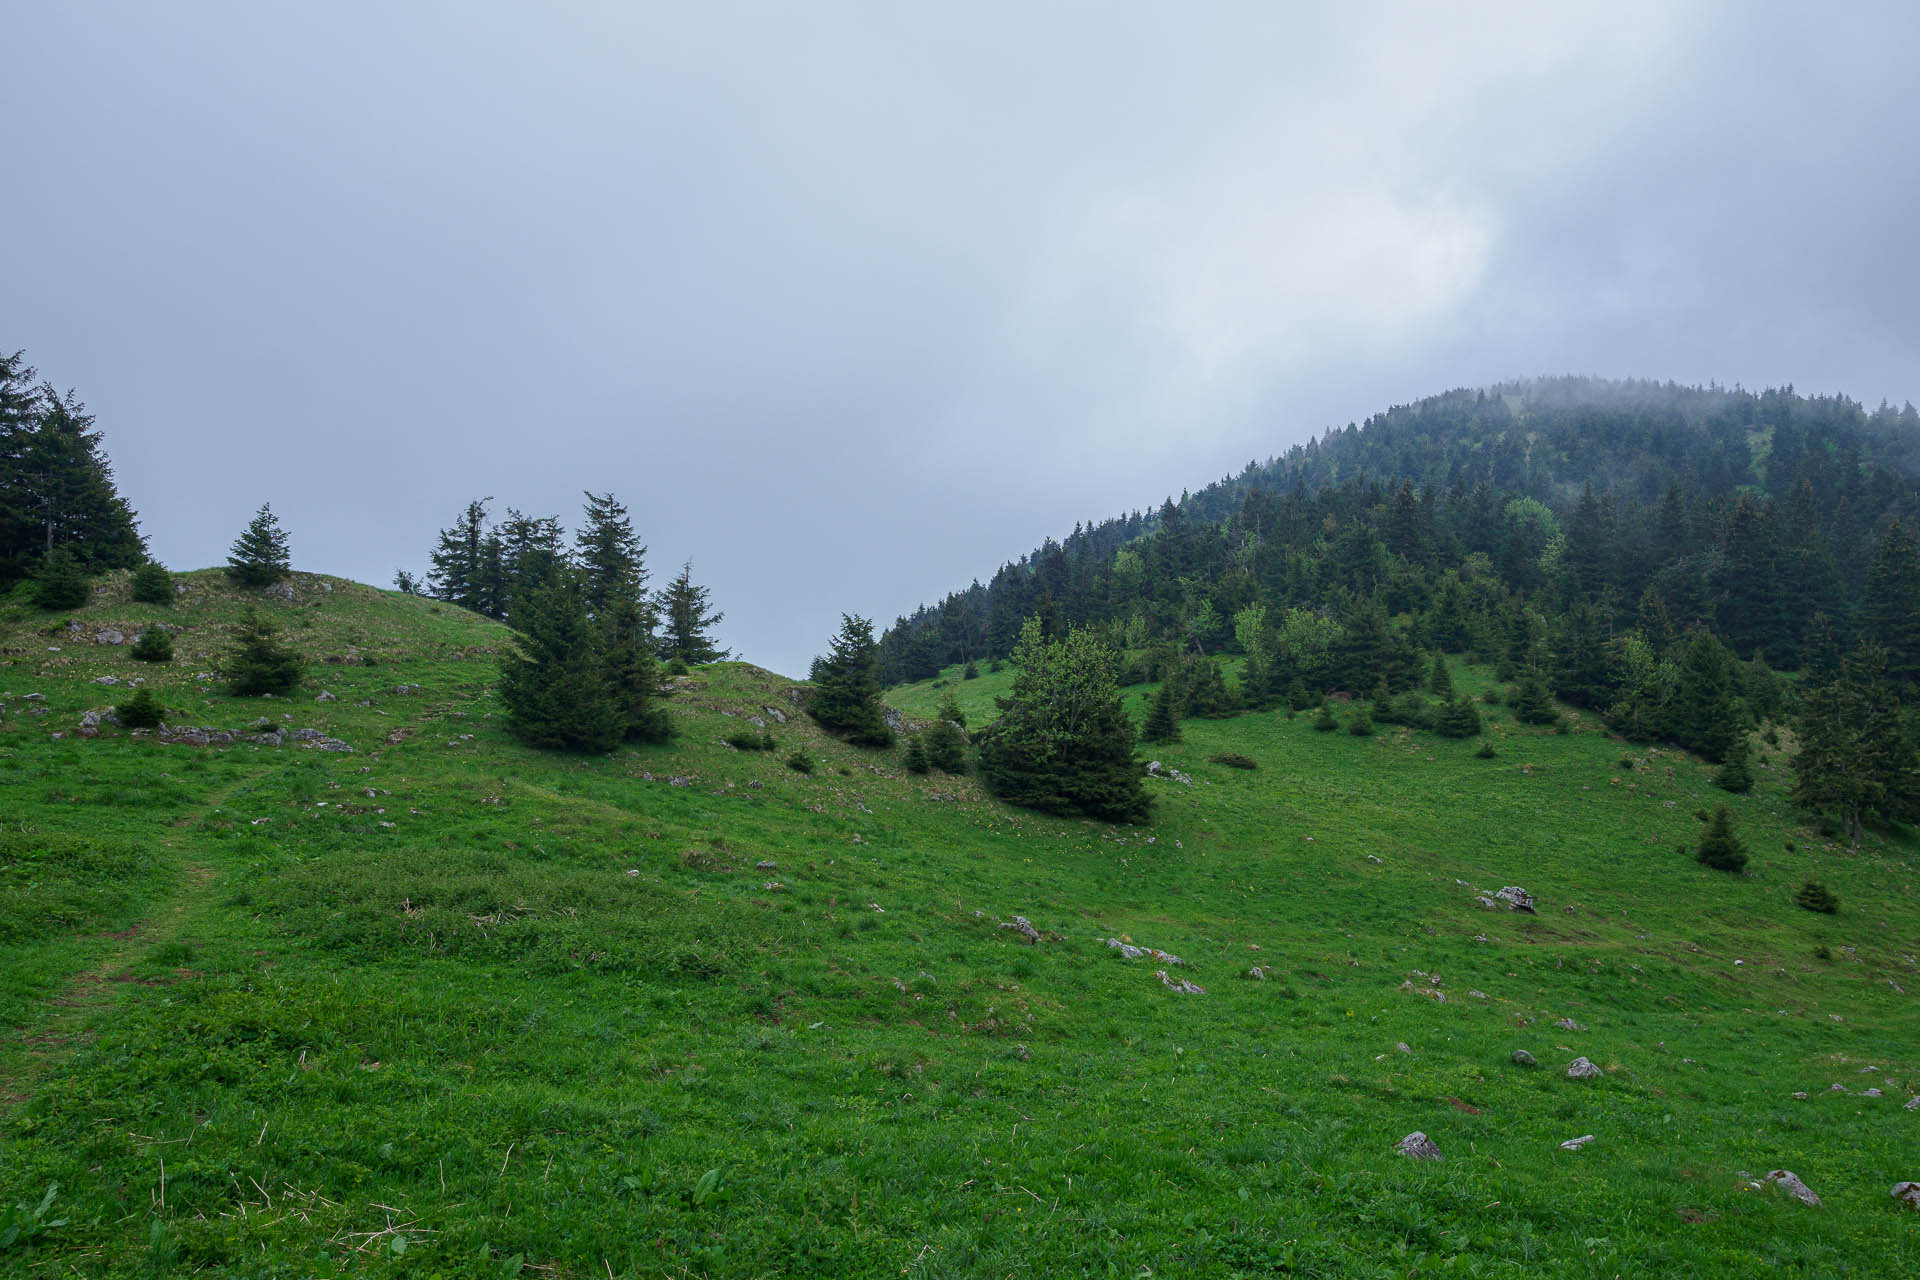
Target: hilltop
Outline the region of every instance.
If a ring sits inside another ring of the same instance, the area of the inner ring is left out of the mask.
[[[705,666],[665,687],[675,741],[584,758],[533,752],[506,735],[493,681],[505,628],[446,603],[298,573],[284,595],[241,591],[204,571],[168,606],[132,605],[119,572],[67,615],[0,601],[0,770],[9,816],[0,844],[0,1207],[4,1268],[15,1274],[985,1275],[1749,1274],[1766,1267],[1893,1277],[1920,1270],[1920,1221],[1886,1194],[1915,1167],[1920,928],[1911,838],[1871,832],[1859,850],[1822,836],[1786,803],[1786,735],[1752,735],[1754,791],[1729,797],[1685,751],[1616,740],[1591,712],[1562,707],[1565,733],[1516,724],[1507,705],[1479,704],[1496,754],[1391,725],[1364,739],[1273,710],[1184,722],[1184,741],[1159,748],[1153,822],[1133,828],[1040,817],[997,804],[971,778],[906,773],[901,750],[857,751],[798,715],[793,683],[742,663]],[[207,672],[245,609],[258,606],[311,660],[307,682],[289,699],[232,699]],[[81,721],[146,679],[184,722],[238,735],[193,747]],[[977,727],[1012,674],[951,667],[887,694],[911,726],[953,692]],[[1726,802],[1753,857],[1739,877],[1694,862],[1701,811]],[[180,628],[174,664],[151,669],[98,637],[163,622]],[[345,743],[350,752],[247,740],[259,716]],[[1754,1184],[1784,1166],[1826,1201],[1816,1210]],[[1789,896],[1809,876],[1838,893],[1837,916],[1799,910]],[[1455,662],[1455,682],[1478,697],[1498,687],[1490,667]],[[1444,1163],[1393,1154],[1415,1129],[1438,1143]],[[1531,915],[1490,896],[1508,885],[1532,894]],[[1567,1079],[1574,1057],[1599,1065],[1598,1079]],[[1127,689],[1136,720],[1157,686]]]

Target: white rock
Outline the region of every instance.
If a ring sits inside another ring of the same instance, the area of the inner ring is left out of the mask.
[[[1820,1207],[1821,1202],[1818,1196],[1791,1170],[1780,1169],[1769,1172],[1766,1176],[1766,1180],[1779,1187],[1798,1200],[1811,1207]]]
[[[1571,1139],[1559,1145],[1562,1150],[1578,1150],[1585,1145],[1595,1141],[1595,1135],[1590,1134]]]
[[[1920,1182],[1908,1181],[1903,1181],[1894,1185],[1891,1192],[1891,1197],[1911,1208],[1920,1209]]]
[[[1570,1079],[1584,1079],[1597,1078],[1602,1074],[1601,1069],[1584,1056],[1580,1056],[1575,1059],[1566,1070],[1566,1076]]]
[[[1416,1131],[1401,1139],[1395,1148],[1397,1153],[1418,1160],[1441,1161],[1445,1158],[1437,1145],[1424,1132]]]

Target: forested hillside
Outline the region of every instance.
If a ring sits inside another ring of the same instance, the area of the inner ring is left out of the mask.
[[[1913,533],[1920,420],[1912,405],[1869,411],[1848,399],[1566,379],[1451,393],[1391,410],[1159,508],[1077,530],[889,628],[881,643],[882,674],[892,683],[923,679],[944,665],[1008,656],[1024,619],[1037,615],[1048,633],[1093,628],[1133,658],[1123,677],[1138,683],[1173,675],[1187,716],[1290,703],[1306,708],[1331,691],[1390,698],[1425,682],[1435,651],[1489,663],[1545,724],[1554,716],[1548,695],[1600,713],[1615,730],[1640,741],[1672,741],[1721,761],[1748,727],[1801,712],[1826,718],[1803,727],[1838,741],[1828,779],[1850,770],[1874,775],[1870,799],[1835,801],[1808,766],[1803,802],[1816,809],[1912,816],[1920,793],[1904,746],[1876,764],[1861,756],[1865,738],[1904,744],[1912,733],[1903,705],[1920,673],[1920,556]],[[1237,686],[1222,680],[1216,657],[1247,655]]]
[[[1233,621],[1250,604],[1276,611],[1304,604],[1337,617],[1372,603],[1403,619],[1410,640],[1453,650],[1488,641],[1501,605],[1517,604],[1550,621],[1586,604],[1614,631],[1651,622],[1656,633],[1705,625],[1744,658],[1760,651],[1776,670],[1800,666],[1816,613],[1826,613],[1841,640],[1874,626],[1867,604],[1872,562],[1895,521],[1914,517],[1920,417],[1912,405],[1871,411],[1846,399],[1562,378],[1440,395],[1338,430],[1159,508],[1083,527],[1004,566],[992,577],[896,621],[882,640],[886,675],[917,680],[942,664],[1010,654],[1021,620],[1037,612],[1063,623],[1112,625],[1129,645],[1173,642],[1203,652],[1242,650]]]

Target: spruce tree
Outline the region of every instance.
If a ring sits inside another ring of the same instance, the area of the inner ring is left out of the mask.
[[[715,647],[711,637],[711,628],[723,620],[725,614],[708,610],[709,589],[694,584],[691,578],[691,561],[687,561],[680,572],[659,594],[656,606],[661,621],[660,654],[664,660],[679,659],[691,667],[726,660],[731,656],[731,651]]]
[[[428,592],[435,598],[487,616],[496,616],[488,591],[487,572],[487,503],[493,500],[489,497],[470,502],[453,526],[441,531],[430,557],[431,570],[428,581]]]
[[[893,740],[879,703],[879,687],[876,674],[877,650],[870,620],[844,613],[842,628],[830,644],[829,654],[815,659],[811,671],[812,688],[807,695],[806,710],[823,727],[856,745],[885,747]]]
[[[1479,714],[1470,701],[1462,696],[1448,703],[1435,718],[1434,731],[1444,737],[1455,739],[1467,738],[1478,735],[1482,729]]]
[[[639,543],[626,507],[609,494],[586,492],[585,524],[576,536],[574,558],[580,571],[585,603],[590,614],[598,616],[615,599],[628,596],[645,603],[644,547]]]
[[[1360,737],[1373,735],[1374,729],[1366,704],[1355,702],[1348,724],[1349,735]]]
[[[1454,697],[1454,688],[1449,669],[1444,653],[1436,652],[1430,674],[1428,685],[1430,692],[1442,701],[1451,702]]]
[[[1733,827],[1732,818],[1727,806],[1721,805],[1715,811],[1700,841],[1696,855],[1698,861],[1713,869],[1737,872],[1744,868],[1748,860],[1748,856]]]
[[[173,576],[165,567],[156,562],[146,561],[133,570],[130,581],[130,595],[134,601],[147,604],[166,605],[173,603],[175,595]]]
[[[163,721],[166,709],[149,686],[141,685],[127,702],[120,703],[114,708],[117,719],[125,728],[154,728]]]
[[[1725,760],[1715,772],[1712,779],[1715,786],[1734,794],[1744,794],[1750,791],[1754,783],[1749,764],[1749,750],[1743,735],[1727,751]]]
[[[1869,573],[1863,611],[1867,637],[1887,651],[1889,675],[1899,684],[1910,685],[1920,681],[1920,543],[1906,522],[1895,519],[1881,541]]]
[[[1543,675],[1535,668],[1523,674],[1513,700],[1514,717],[1523,723],[1538,725],[1552,724],[1558,717],[1551,694]]]
[[[1045,638],[1038,618],[1024,625],[1013,658],[1019,670],[1009,697],[998,700],[1003,715],[985,731],[980,753],[981,774],[992,791],[1010,803],[1060,815],[1079,814],[1116,823],[1144,821],[1152,805],[1143,787],[1141,766],[1134,753],[1134,729],[1122,706],[1112,650],[1090,631],[1074,628],[1060,641]]]
[[[34,587],[34,602],[39,608],[50,611],[61,611],[80,607],[89,601],[91,592],[90,581],[78,559],[69,548],[62,546],[56,548],[40,561]]]
[[[638,601],[630,597],[618,597],[594,619],[604,678],[625,741],[660,743],[672,737],[672,719],[658,699],[659,672],[647,615]]]
[[[1142,741],[1152,743],[1168,743],[1180,741],[1181,733],[1175,707],[1177,694],[1175,680],[1164,680],[1152,699],[1140,736]]]
[[[905,754],[904,764],[908,771],[917,774],[925,774],[929,772],[930,766],[928,752],[921,735],[915,734],[909,738]]]
[[[231,579],[242,586],[259,587],[269,586],[290,576],[291,567],[288,537],[271,511],[270,504],[264,504],[230,549],[227,571]]]
[[[1838,910],[1838,897],[1822,883],[1814,880],[1806,880],[1792,895],[1793,902],[1805,910],[1827,914],[1835,914]]]
[[[164,663],[172,661],[174,654],[172,634],[157,626],[150,626],[139,634],[129,652],[132,659],[152,663]]]
[[[1319,732],[1330,732],[1336,730],[1339,726],[1339,722],[1335,717],[1330,703],[1323,701],[1320,705],[1317,715],[1313,723],[1313,728]]]
[[[288,693],[304,675],[304,661],[296,651],[278,641],[276,628],[251,608],[244,616],[234,639],[223,657],[222,669],[229,682],[229,692],[239,696]]]
[[[64,547],[87,572],[134,567],[146,558],[146,548],[132,510],[114,488],[109,462],[99,451],[101,437],[90,414],[71,392],[63,394],[45,383],[36,388],[22,384],[34,375],[19,354],[0,358],[0,585],[33,574],[54,549]]]
[[[500,659],[500,694],[508,713],[508,729],[514,736],[530,746],[590,753],[607,752],[619,744],[630,726],[631,713],[620,705],[609,682],[605,655],[588,617],[583,588],[572,574],[561,574],[530,591],[519,610],[517,644]]]
[[[924,734],[926,752],[931,766],[945,773],[957,775],[966,773],[966,740],[964,732],[964,716],[950,692],[943,702],[934,723]]]

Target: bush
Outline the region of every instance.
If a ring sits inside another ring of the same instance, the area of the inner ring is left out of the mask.
[[[1833,957],[1831,949],[1828,945],[1823,943],[1818,945],[1814,948],[1812,953],[1814,957],[1823,961],[1831,961]]]
[[[130,583],[131,598],[137,602],[160,605],[169,604],[173,601],[175,594],[172,574],[163,565],[149,561],[140,565],[133,572]]]
[[[905,754],[904,765],[909,772],[923,775],[931,771],[926,746],[922,736],[916,733],[909,738]]]
[[[814,765],[801,749],[796,749],[784,760],[787,767],[803,774],[812,774]]]
[[[1713,869],[1736,872],[1744,868],[1749,858],[1734,830],[1730,813],[1726,806],[1720,806],[1715,812],[1707,830],[1702,836],[1696,856],[1700,863]]]
[[[971,680],[979,678],[980,673],[975,662],[968,660],[963,669],[962,680]]]
[[[1348,732],[1355,737],[1369,736],[1374,732],[1373,723],[1364,704],[1356,704],[1348,724]]]
[[[1482,731],[1482,724],[1478,713],[1469,700],[1461,696],[1446,705],[1435,718],[1434,731],[1442,737],[1460,739],[1476,736]]]
[[[1257,762],[1243,754],[1233,753],[1220,753],[1209,757],[1211,762],[1238,769],[1247,770],[1257,769]]]
[[[1339,726],[1338,722],[1333,713],[1330,704],[1323,702],[1313,723],[1314,730],[1321,732],[1330,732],[1336,730]]]
[[[1477,758],[1486,759],[1494,759],[1497,753],[1492,742],[1490,741],[1483,741],[1479,750],[1475,753]]]
[[[172,634],[156,626],[145,629],[137,638],[129,652],[131,657],[142,662],[161,663],[170,662],[174,655]]]
[[[122,725],[129,728],[153,728],[162,722],[166,709],[149,687],[142,685],[130,700],[115,707],[116,714]]]
[[[41,564],[34,587],[33,602],[41,609],[55,611],[76,608],[86,603],[90,596],[89,578],[81,565],[68,549],[61,547],[55,549]]]
[[[1792,894],[1792,899],[1797,906],[1810,911],[1827,914],[1836,914],[1838,909],[1838,897],[1819,881],[1807,880]]]
[[[1734,794],[1744,794],[1752,790],[1753,780],[1748,764],[1748,751],[1744,742],[1739,742],[1728,752],[1726,760],[1716,770],[1712,780],[1715,786]]]
[[[771,737],[762,735],[758,735],[746,730],[736,730],[726,735],[722,740],[729,746],[740,751],[753,752],[771,749]]]
[[[249,611],[233,644],[223,659],[223,669],[229,680],[230,692],[240,696],[289,692],[304,674],[304,660],[294,651],[277,641],[275,628],[256,613]]]

